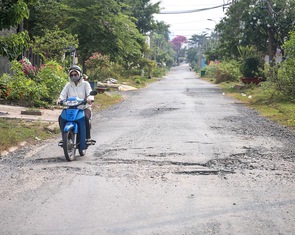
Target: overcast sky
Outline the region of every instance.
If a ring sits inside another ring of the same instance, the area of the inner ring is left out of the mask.
[[[171,39],[178,35],[186,36],[188,39],[194,34],[201,34],[205,32],[210,33],[210,29],[213,31],[215,24],[219,22],[224,16],[226,9],[223,9],[223,7],[219,7],[219,8],[197,12],[190,13],[172,14],[158,14],[154,16],[157,21],[163,21],[170,25]],[[216,7],[227,3],[231,0],[151,0],[152,3],[161,2],[161,8],[163,13],[168,12],[175,12],[200,10],[200,9]],[[209,21],[208,19],[212,19],[214,21]]]

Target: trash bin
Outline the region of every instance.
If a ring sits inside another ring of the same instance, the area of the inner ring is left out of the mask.
[[[204,77],[205,75],[205,70],[201,70],[201,77]]]

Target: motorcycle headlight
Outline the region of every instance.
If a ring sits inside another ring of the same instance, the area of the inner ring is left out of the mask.
[[[80,103],[76,100],[68,100],[63,103],[67,106],[75,106],[79,104]]]

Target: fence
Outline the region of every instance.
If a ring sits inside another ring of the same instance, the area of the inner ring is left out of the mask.
[[[43,63],[43,60],[41,56],[33,53],[32,52],[29,48],[29,50],[24,51],[22,55],[24,57],[25,57],[30,60],[31,64],[36,67],[40,68]]]

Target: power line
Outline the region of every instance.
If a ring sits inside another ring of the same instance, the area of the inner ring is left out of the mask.
[[[173,11],[162,11],[159,13],[157,14],[180,14],[191,13],[205,11],[214,9],[227,6],[231,4],[229,3],[225,4],[212,7],[206,8],[197,9],[189,10]]]
[[[208,21],[207,19],[203,19],[201,20],[193,21],[179,22],[173,23],[173,25],[186,24],[194,23],[198,23]],[[218,18],[214,18],[217,19],[218,21]]]

